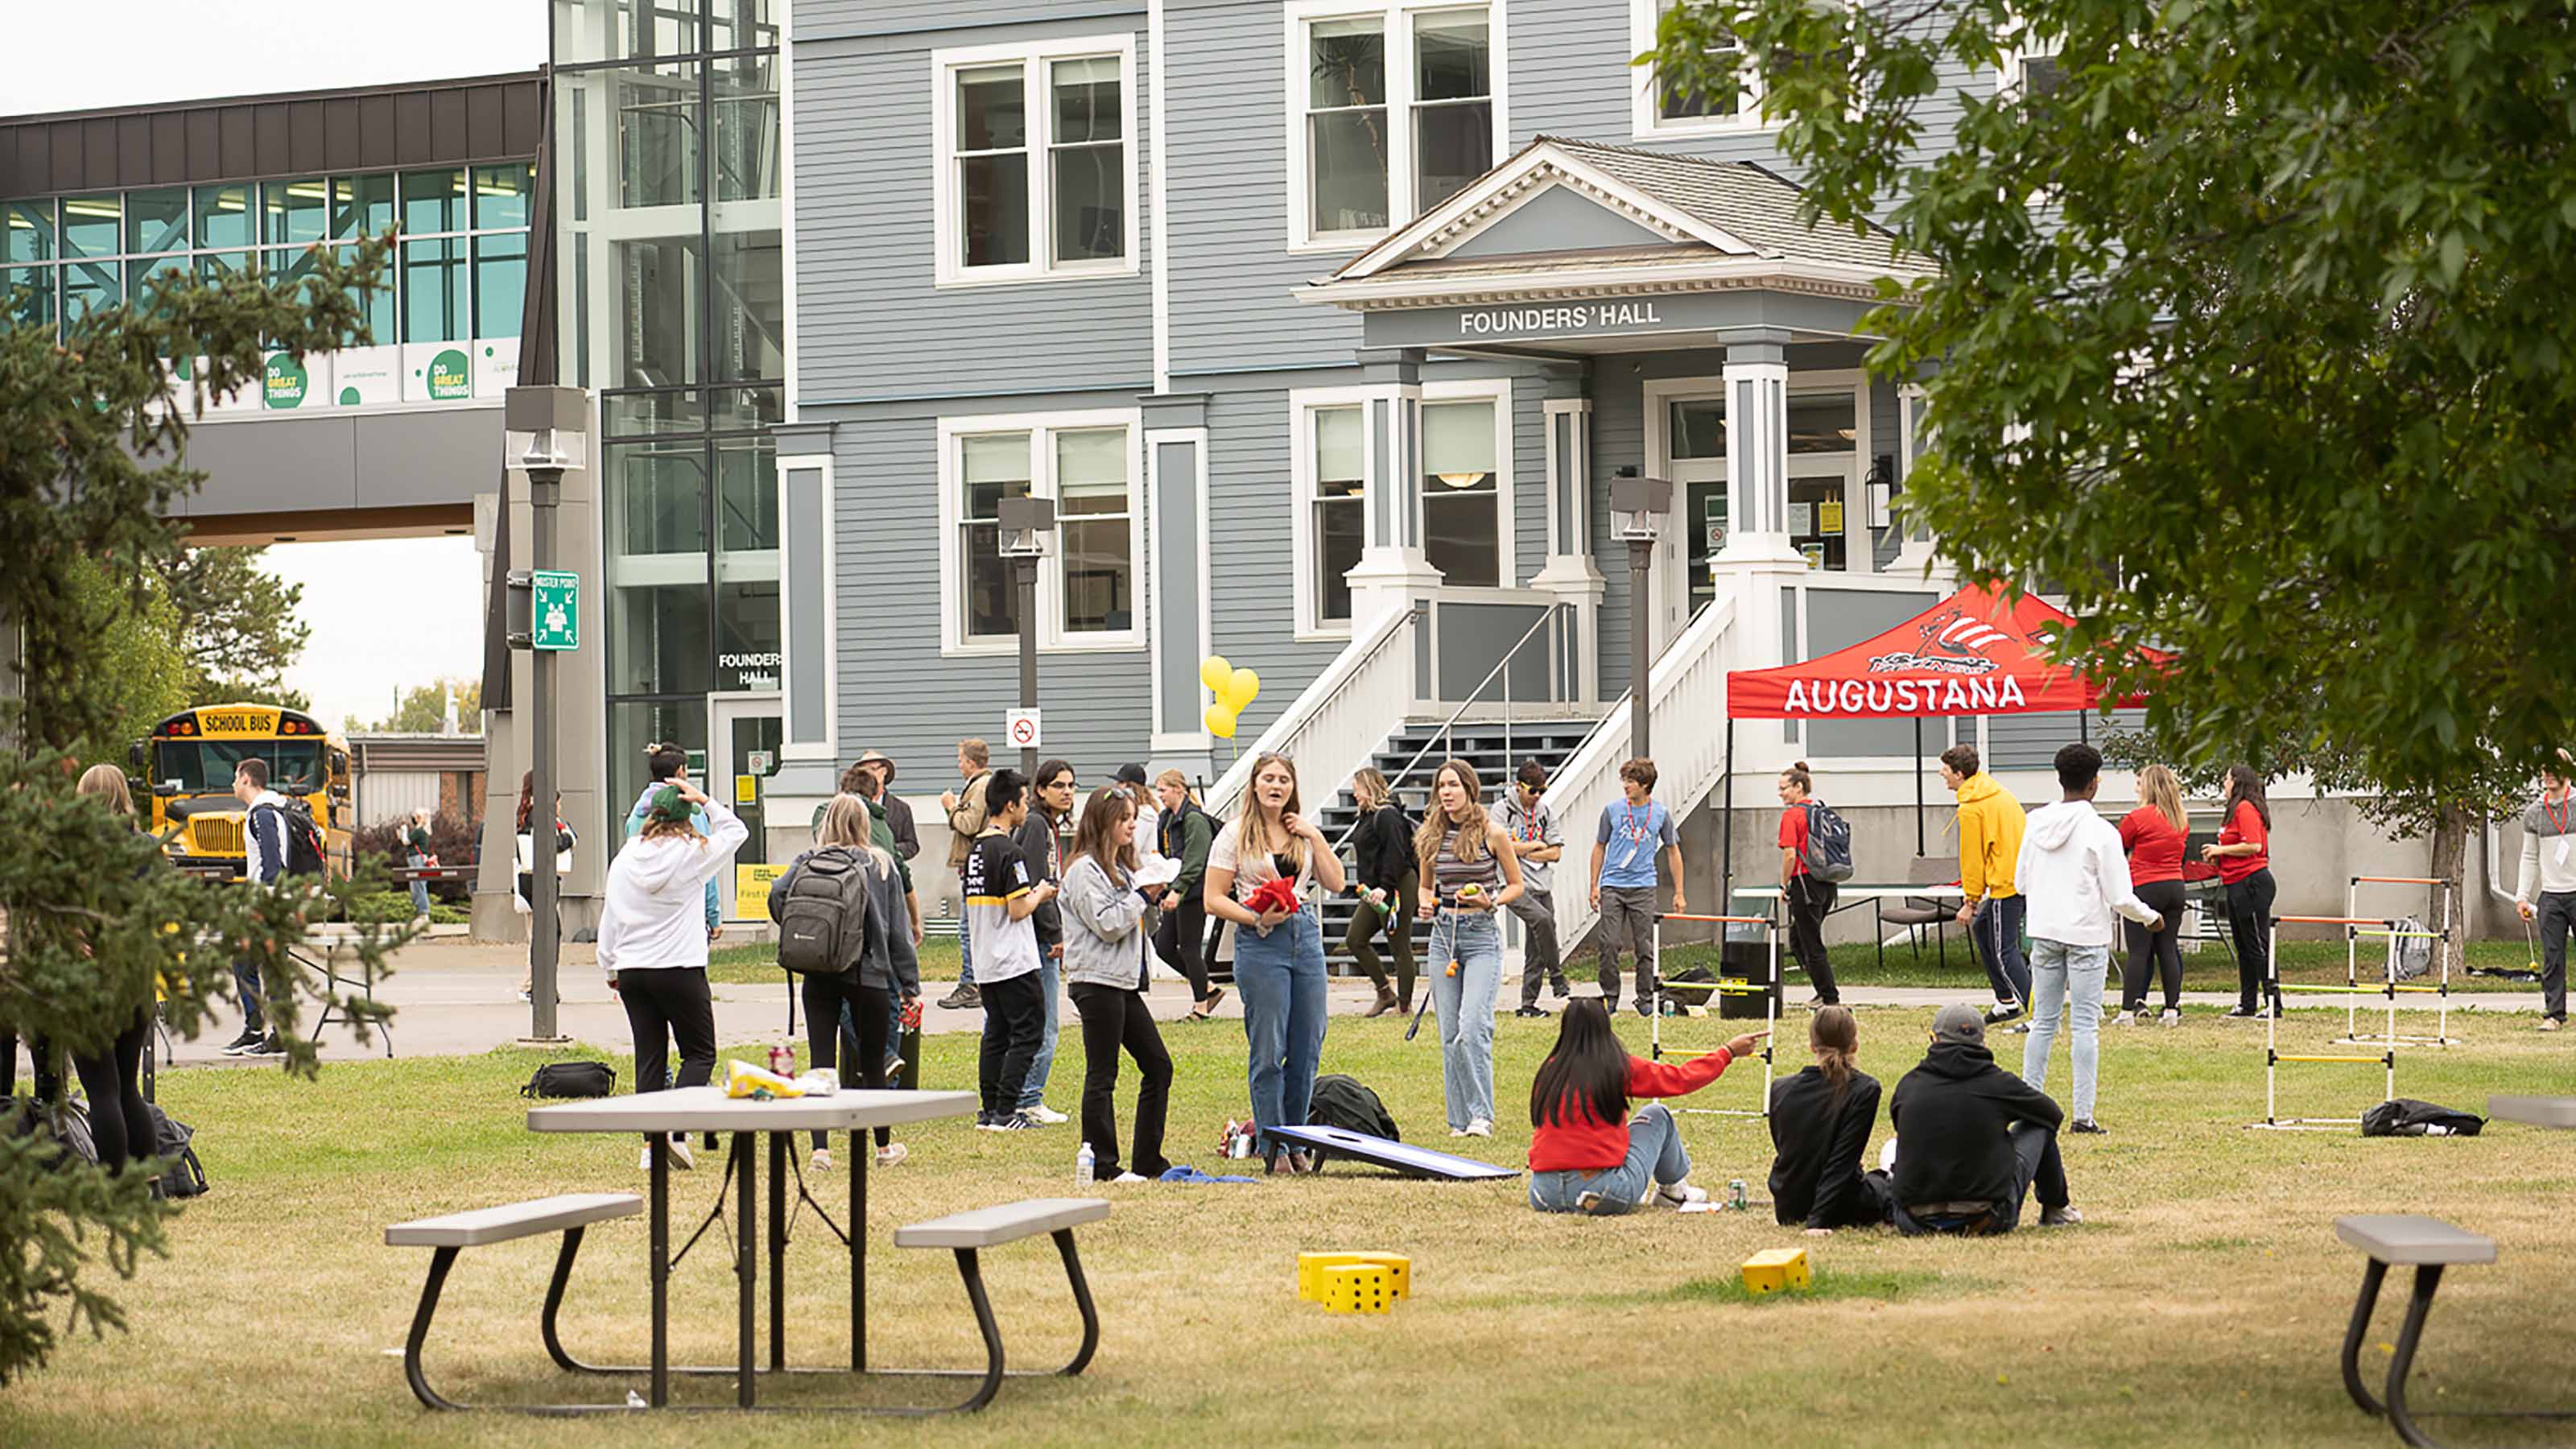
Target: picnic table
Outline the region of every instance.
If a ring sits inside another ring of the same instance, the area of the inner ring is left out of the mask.
[[[1874,932],[1880,966],[1884,967],[1885,921],[1881,913],[1887,901],[1922,898],[1952,903],[1964,900],[1964,891],[1958,883],[1916,885],[1846,882],[1835,885],[1836,903],[1826,913],[1827,918],[1867,903],[1872,908],[1876,928]],[[1766,914],[1783,896],[1779,886],[1738,886],[1733,893],[1736,900],[1764,902]],[[1787,922],[1779,921],[1779,928],[1785,931]],[[1920,929],[1908,924],[1908,932]]]
[[[649,1407],[667,1407],[670,1374],[667,1293],[671,1269],[668,1136],[675,1133],[721,1133],[733,1137],[726,1166],[736,1195],[738,1306],[737,1364],[727,1367],[683,1367],[676,1372],[736,1375],[738,1404],[747,1410],[756,1403],[755,1322],[759,1265],[754,1136],[768,1134],[770,1311],[768,1372],[787,1373],[784,1329],[790,1135],[813,1130],[847,1133],[852,1206],[847,1234],[850,1280],[852,1373],[866,1373],[865,1309],[868,1167],[873,1154],[867,1135],[871,1129],[974,1114],[980,1104],[974,1092],[844,1089],[831,1095],[767,1101],[727,1097],[719,1087],[703,1086],[531,1108],[527,1123],[533,1132],[650,1134],[649,1196],[651,1339]]]

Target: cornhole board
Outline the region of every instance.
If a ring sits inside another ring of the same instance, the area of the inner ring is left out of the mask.
[[[1521,1171],[1336,1127],[1313,1125],[1266,1129],[1275,1136],[1387,1168],[1410,1176],[1464,1181],[1517,1178]]]

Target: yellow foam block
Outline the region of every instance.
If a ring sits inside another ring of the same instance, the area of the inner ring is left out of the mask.
[[[1378,1263],[1354,1263],[1321,1269],[1321,1300],[1326,1311],[1337,1313],[1388,1313],[1399,1295],[1395,1289],[1393,1269]]]
[[[1389,1271],[1394,1297],[1409,1298],[1410,1265],[1408,1256],[1385,1251],[1363,1251],[1358,1252],[1305,1252],[1298,1255],[1298,1278],[1299,1298],[1304,1301],[1323,1301],[1324,1271],[1336,1267],[1356,1265],[1377,1265]]]
[[[1742,1264],[1742,1278],[1747,1291],[1756,1294],[1768,1294],[1811,1287],[1812,1279],[1806,1252],[1801,1248],[1775,1248],[1757,1252]]]

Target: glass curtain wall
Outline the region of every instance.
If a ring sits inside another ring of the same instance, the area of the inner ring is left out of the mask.
[[[643,786],[643,744],[662,740],[704,752],[712,739],[711,700],[774,695],[780,686],[779,542],[776,458],[766,430],[782,418],[785,344],[778,0],[554,0],[556,211],[560,237],[561,380],[600,393],[611,798],[631,801]],[[744,770],[722,747],[706,766],[719,782]],[[737,859],[759,860],[757,837]]]

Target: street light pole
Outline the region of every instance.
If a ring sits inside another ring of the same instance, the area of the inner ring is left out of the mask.
[[[997,511],[999,553],[1014,565],[1018,597],[1017,628],[1020,673],[1019,704],[1023,711],[1035,711],[1038,705],[1036,583],[1040,562],[1052,549],[1056,524],[1053,499],[1023,496],[1000,501]],[[1021,772],[1025,781],[1032,784],[1038,767],[1039,745],[1035,739],[1021,747]]]
[[[577,602],[564,606],[571,618],[539,625],[533,605],[534,584],[555,573],[562,478],[567,471],[583,466],[588,402],[579,388],[534,385],[509,388],[505,394],[505,461],[527,473],[532,520],[530,571],[510,574],[510,646],[531,649],[531,690],[525,738],[529,741],[529,860],[531,1040],[563,1041],[559,1027],[560,881],[556,868],[556,801],[559,793],[557,651],[577,645]]]
[[[1628,543],[1630,572],[1630,725],[1632,758],[1650,758],[1652,597],[1649,591],[1652,559],[1670,511],[1672,486],[1669,480],[1641,477],[1638,468],[1623,466],[1612,480],[1610,504],[1615,535]]]

